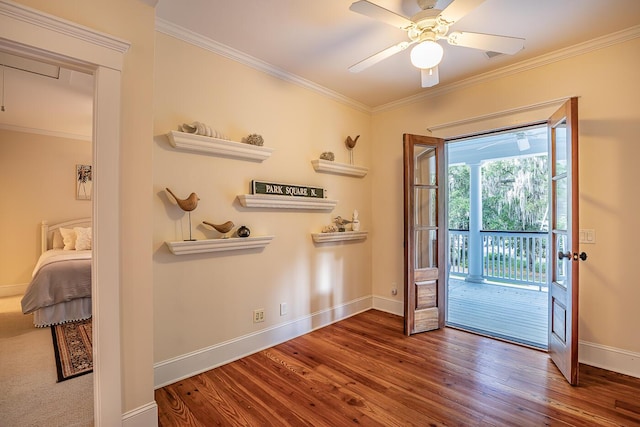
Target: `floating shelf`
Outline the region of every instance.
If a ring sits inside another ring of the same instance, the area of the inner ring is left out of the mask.
[[[172,131],[167,134],[170,144],[174,147],[181,150],[204,153],[223,157],[227,157],[245,160],[253,160],[262,161],[270,157],[274,149],[266,147],[248,144],[227,140],[175,131]]]
[[[360,177],[364,177],[368,173],[368,168],[364,167],[330,161],[321,159],[313,160],[311,162],[316,172],[324,172],[345,175]]]
[[[366,231],[346,231],[344,232],[318,233],[312,233],[312,237],[314,242],[320,243],[327,242],[349,241],[356,240],[363,240],[367,238],[368,232]]]
[[[287,196],[255,194],[247,194],[236,196],[243,207],[256,208],[271,208],[294,209],[317,210],[331,210],[337,205],[338,201],[336,200]]]
[[[259,236],[259,237],[210,239],[190,241],[179,241],[165,242],[174,255],[181,255],[214,252],[248,249],[258,248],[262,248],[270,243],[274,236]]]

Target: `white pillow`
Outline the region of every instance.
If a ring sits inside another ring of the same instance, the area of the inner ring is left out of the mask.
[[[76,233],[73,229],[63,228],[59,228],[61,234],[63,239],[64,246],[63,250],[75,250],[76,246]]]
[[[52,240],[52,249],[62,249],[64,248],[64,244],[62,236],[59,230],[55,230],[53,231]]]
[[[84,228],[82,227],[73,227],[76,235],[75,250],[90,250],[92,247],[92,231],[91,227]]]

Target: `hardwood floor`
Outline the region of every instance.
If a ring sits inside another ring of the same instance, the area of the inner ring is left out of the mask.
[[[371,310],[207,372],[156,390],[160,426],[288,426],[333,426],[356,425],[389,426],[453,426],[540,426],[544,425],[599,426],[640,426],[640,379],[584,365],[580,366],[580,386],[569,386],[549,359],[546,353],[448,328],[409,337],[402,335],[402,317]]]

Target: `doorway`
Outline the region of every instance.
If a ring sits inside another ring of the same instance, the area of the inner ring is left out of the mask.
[[[448,268],[446,325],[546,350],[548,343],[548,283],[547,279],[549,199],[548,146],[547,127],[545,123],[454,140],[447,143],[448,221]]]
[[[2,179],[7,188],[2,216],[2,233],[10,244],[0,251],[4,260],[2,286],[9,282],[7,296],[0,299],[0,316],[3,320],[0,336],[0,346],[4,363],[12,368],[1,373],[0,386],[6,391],[0,405],[4,420],[10,426],[18,423],[49,424],[51,419],[65,417],[88,425],[93,422],[93,374],[60,384],[56,380],[56,367],[50,327],[38,328],[34,326],[34,314],[23,315],[21,304],[40,250],[40,241],[26,237],[35,235],[42,220],[47,220],[50,225],[70,218],[91,216],[92,200],[80,199],[70,184],[74,181],[77,164],[92,164],[93,86],[93,75],[7,53],[0,50],[1,75],[3,84],[2,98],[4,109],[0,115],[0,127]],[[24,208],[9,209],[10,204]],[[39,402],[35,407],[29,401]]]
[[[93,242],[94,259],[92,277],[94,356],[94,420],[97,425],[116,425],[122,422],[121,362],[120,339],[120,263],[119,256],[120,240],[119,191],[121,92],[121,72],[123,65],[123,56],[129,47],[129,43],[56,18],[41,12],[15,4],[0,4],[0,49],[21,55],[90,72],[94,75],[95,100],[94,104],[93,163],[96,169],[94,177]],[[111,286],[98,286],[100,282]]]

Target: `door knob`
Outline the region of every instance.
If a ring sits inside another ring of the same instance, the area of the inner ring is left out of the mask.
[[[559,253],[558,251],[558,259],[562,260],[564,258],[571,258],[572,256],[571,252],[568,252],[564,253],[560,251]]]
[[[587,254],[584,252],[579,253],[581,254],[576,253],[572,253],[568,251],[568,252],[564,253],[562,252],[558,252],[558,259],[563,260],[561,259],[568,258],[573,259],[575,262],[579,259],[583,261],[587,260]]]

